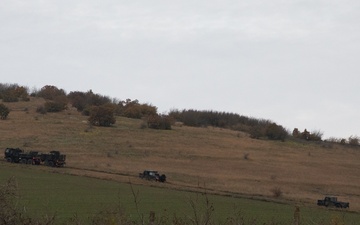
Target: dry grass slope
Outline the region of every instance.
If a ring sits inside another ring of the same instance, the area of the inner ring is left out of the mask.
[[[18,147],[28,150],[48,151],[55,149],[67,154],[67,168],[62,168],[61,172],[116,180],[137,183],[147,183],[137,178],[137,174],[144,169],[155,169],[166,174],[169,182],[165,184],[150,184],[181,189],[195,189],[207,187],[208,191],[223,194],[242,195],[254,198],[274,199],[272,190],[281,189],[281,196],[275,201],[292,201],[302,204],[315,204],[316,200],[326,195],[336,195],[341,200],[350,202],[351,210],[360,211],[360,149],[346,147],[338,145],[307,143],[289,141],[280,142],[250,139],[247,134],[230,130],[207,127],[209,128],[175,127],[169,131],[145,129],[140,129],[142,121],[119,117],[114,127],[107,128],[97,127],[90,127],[87,123],[87,117],[80,115],[76,110],[72,109],[59,113],[41,115],[35,112],[37,107],[43,103],[42,99],[32,98],[30,102],[5,103],[11,110],[7,120],[0,121],[1,127],[0,142],[2,150],[8,147]]]

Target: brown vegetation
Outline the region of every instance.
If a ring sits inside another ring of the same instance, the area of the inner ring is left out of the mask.
[[[137,100],[126,99],[126,101],[122,101],[98,94],[93,93],[92,90],[85,92],[73,91],[68,94],[63,90],[51,85],[46,85],[39,90],[34,90],[30,94],[28,88],[17,84],[0,84],[0,98],[4,102],[30,101],[29,96],[36,97],[40,97],[46,100],[44,104],[38,106],[37,112],[44,115],[48,112],[60,112],[67,109],[68,103],[84,115],[90,116],[89,120],[92,125],[105,126],[112,126],[116,121],[115,116],[123,116],[128,118],[143,119],[144,121],[141,126],[143,128],[161,129],[170,130],[172,125],[181,123],[188,126],[197,127],[216,127],[229,129],[249,133],[251,138],[258,139],[279,140],[284,141],[290,136],[288,131],[284,127],[269,120],[252,118],[234,113],[203,110],[202,111],[190,109],[188,110],[184,109],[181,111],[177,109],[172,109],[168,115],[162,115],[157,113],[157,107],[146,103],[142,104]],[[309,132],[305,129],[302,133],[295,127],[292,133],[292,138],[321,142],[323,134],[321,131],[315,131]],[[334,142],[334,138],[326,140],[327,142],[346,144],[357,147],[360,144],[358,136],[350,136],[348,142],[344,139]],[[2,119],[7,118],[2,115]]]

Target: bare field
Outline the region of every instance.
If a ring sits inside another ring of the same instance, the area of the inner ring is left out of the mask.
[[[119,117],[114,127],[107,128],[97,127],[90,127],[87,123],[87,117],[80,115],[76,110],[70,109],[61,113],[50,113],[42,115],[35,112],[37,106],[44,104],[42,99],[32,98],[30,102],[4,103],[12,110],[7,120],[0,121],[1,127],[0,143],[2,149],[9,147],[19,147],[25,150],[38,150],[44,152],[57,149],[67,155],[67,167],[59,169],[59,172],[86,176],[90,176],[127,182],[147,184],[136,177],[143,169],[154,169],[166,174],[169,182],[165,184],[148,184],[180,189],[200,189],[205,188],[209,191],[222,194],[241,195],[253,198],[273,199],[275,201],[290,201],[300,204],[315,204],[317,199],[321,198],[325,195],[333,195],[338,196],[340,200],[349,201],[351,210],[360,212],[360,148],[353,148],[327,143],[314,143],[289,141],[283,142],[250,139],[246,133],[210,127],[206,128],[179,127],[173,126],[172,130],[168,131],[145,129],[140,129],[142,121]],[[272,188],[278,188],[284,193],[279,199],[273,198]]]

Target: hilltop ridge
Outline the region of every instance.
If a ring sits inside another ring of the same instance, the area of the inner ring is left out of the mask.
[[[148,103],[140,103],[138,99],[133,100],[129,99],[124,100],[120,100],[99,94],[94,93],[90,90],[86,92],[76,91],[72,91],[68,93],[64,90],[55,86],[47,85],[38,90],[34,88],[30,94],[29,88],[15,84],[0,84],[0,98],[4,102],[8,103],[22,101],[30,101],[30,96],[43,98],[46,101],[36,107],[36,112],[43,114],[50,112],[60,112],[69,108],[75,108],[84,115],[89,116],[88,120],[92,125],[99,126],[111,126],[117,122],[115,116],[123,116],[129,118],[144,119],[144,126],[155,129],[169,129],[177,122],[188,126],[197,127],[205,127],[210,126],[235,130],[249,133],[251,138],[261,139],[279,140],[283,141],[288,138],[303,139],[309,141],[322,141],[323,132],[319,130],[309,132],[306,128],[302,133],[297,127],[291,132],[282,126],[268,119],[261,119],[240,115],[236,113],[207,110],[185,109],[181,110],[173,109],[167,114],[161,114],[157,112],[157,107]],[[347,139],[343,138],[329,138],[325,141],[335,143],[348,144],[354,146],[360,146],[360,138],[356,136],[351,136]],[[0,108],[1,119],[6,119],[10,111],[2,104]]]

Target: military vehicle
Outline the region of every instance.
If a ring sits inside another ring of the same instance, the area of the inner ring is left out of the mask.
[[[34,151],[26,152],[18,148],[6,148],[5,151],[5,155],[4,157],[6,161],[13,163],[18,163],[27,164],[38,165],[43,164],[47,166],[54,167],[61,167],[65,165],[66,155],[62,155],[59,151],[50,151],[50,153],[40,153],[36,151]]]
[[[141,173],[139,173],[139,177],[143,179],[152,180],[160,182],[165,182],[166,180],[166,175],[164,174],[160,175],[157,171],[153,170],[145,170]]]
[[[328,207],[345,208],[349,208],[349,202],[342,202],[337,200],[337,197],[334,197],[326,196],[324,199],[320,200],[317,201],[317,205],[322,206]]]

